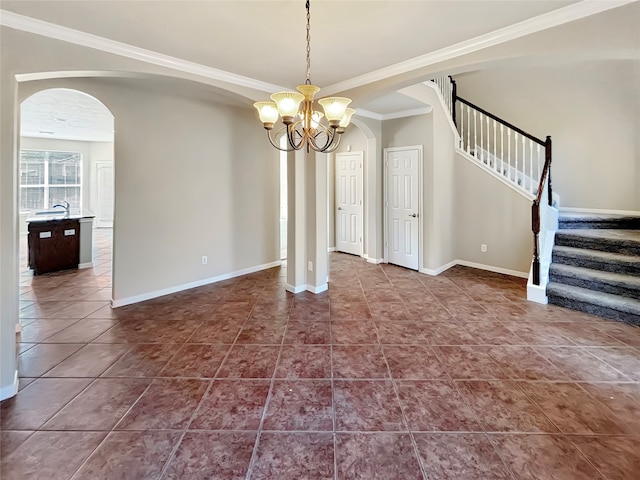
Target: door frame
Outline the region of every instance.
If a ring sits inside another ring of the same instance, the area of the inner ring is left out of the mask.
[[[389,263],[388,260],[389,218],[388,207],[388,174],[389,176],[388,161],[389,153],[412,150],[418,150],[418,251],[418,273],[423,269],[423,235],[424,223],[423,206],[424,202],[423,195],[423,145],[415,145],[413,146],[394,147],[384,148],[384,165],[383,184],[383,259],[384,263]]]
[[[337,247],[338,240],[338,234],[337,230],[338,224],[338,204],[337,199],[338,191],[336,179],[338,170],[338,156],[343,155],[360,154],[361,167],[360,185],[358,185],[360,193],[359,204],[359,225],[361,238],[358,256],[362,258],[364,255],[365,234],[364,229],[365,225],[364,212],[365,194],[364,190],[365,180],[365,152],[361,150],[356,151],[336,152],[334,156],[333,168],[334,200],[333,216],[334,218],[334,235],[335,251],[339,251]]]
[[[94,200],[95,209],[94,228],[113,228],[115,221],[115,161],[112,162],[101,160],[95,162],[95,180],[92,186],[94,193],[93,202]],[[99,226],[100,219],[98,218],[100,198],[99,173],[100,168],[104,168],[106,166],[111,166],[113,173],[113,207],[111,225],[110,227]]]

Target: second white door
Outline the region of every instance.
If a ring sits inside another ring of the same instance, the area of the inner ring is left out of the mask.
[[[335,222],[336,232],[336,250],[356,255],[362,255],[362,199],[363,171],[363,152],[336,153],[335,178],[336,200]]]
[[[387,181],[386,209],[388,222],[387,227],[388,262],[415,270],[419,270],[419,174],[420,150],[416,147],[404,149],[390,149],[386,151]]]

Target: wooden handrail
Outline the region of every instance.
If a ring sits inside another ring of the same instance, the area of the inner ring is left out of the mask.
[[[541,229],[540,220],[540,204],[545,184],[548,178],[548,197],[547,199],[549,207],[553,205],[553,195],[551,177],[552,151],[552,144],[551,137],[547,136],[544,144],[545,148],[545,162],[538,187],[537,195],[533,202],[532,209],[532,226],[534,245],[532,273],[533,273],[533,283],[540,286],[540,255],[539,234]]]
[[[455,101],[459,101],[463,103],[485,115],[492,119],[497,121],[518,133],[541,145],[545,146],[545,141],[541,140],[504,120],[492,114],[468,101],[460,97],[455,96]]]

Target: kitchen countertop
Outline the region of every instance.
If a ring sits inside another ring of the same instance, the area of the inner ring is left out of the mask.
[[[61,220],[74,220],[86,218],[93,218],[96,216],[94,214],[88,211],[84,211],[78,214],[70,214],[61,210],[60,213],[53,213],[55,212],[37,214],[34,212],[29,215],[26,220],[29,223],[52,221]]]

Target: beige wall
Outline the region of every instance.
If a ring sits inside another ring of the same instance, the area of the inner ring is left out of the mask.
[[[456,76],[460,96],[540,138],[551,135],[553,142],[553,190],[560,195],[560,207],[615,210],[640,210],[640,96],[640,60],[608,60],[530,67],[504,67],[463,74]]]

